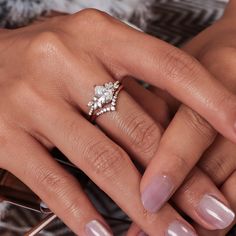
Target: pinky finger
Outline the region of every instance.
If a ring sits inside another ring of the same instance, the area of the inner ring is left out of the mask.
[[[113,235],[112,234],[104,220],[94,208],[83,191],[76,179],[67,172],[58,164],[54,161],[45,148],[34,139],[26,133],[18,134],[17,139],[13,139],[6,155],[13,161],[9,161],[5,166],[7,170],[11,172],[15,175],[33,190],[47,205],[56,215],[60,218],[78,235],[85,236],[85,235],[92,236],[98,235],[105,236]],[[15,148],[11,149],[13,145]]]

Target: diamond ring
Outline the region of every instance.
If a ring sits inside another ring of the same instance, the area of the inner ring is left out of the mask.
[[[121,83],[118,81],[114,82],[109,82],[99,86],[95,86],[95,94],[92,100],[88,103],[88,107],[90,107],[89,113],[88,113],[90,117],[90,120],[93,121],[99,116],[105,113],[110,112],[116,111],[116,105],[119,92],[121,91],[123,87]]]

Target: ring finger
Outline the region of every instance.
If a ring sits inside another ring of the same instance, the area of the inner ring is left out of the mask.
[[[100,128],[123,148],[127,151],[130,156],[133,157],[142,164],[154,156],[157,149],[162,132],[162,128],[159,122],[155,122],[127,92],[123,90],[118,96],[117,103],[117,108],[118,112],[109,112],[98,117],[97,117],[96,121]],[[94,86],[103,85],[108,82],[114,82],[113,78],[104,70],[95,64],[96,65],[92,65],[93,70],[83,65],[83,68],[73,67],[77,70],[72,74],[72,77],[67,86],[72,100],[86,113],[88,113],[89,109],[87,105],[94,95]],[[73,75],[77,75],[74,78]]]

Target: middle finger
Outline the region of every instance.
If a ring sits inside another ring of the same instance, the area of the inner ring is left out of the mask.
[[[123,90],[118,96],[117,107],[118,112],[109,112],[98,117],[96,121],[100,128],[117,143],[128,152],[131,157],[133,157],[142,164],[147,164],[148,160],[153,157],[157,150],[159,142],[162,132],[162,128],[158,121],[155,122],[127,92]],[[73,61],[77,66],[74,66],[75,70],[72,74],[71,78],[67,85],[71,98],[80,108],[84,113],[88,113],[89,109],[87,105],[94,95],[94,86],[101,85],[105,83],[114,81],[112,77],[108,73],[95,63],[89,66],[79,63],[82,66],[78,66],[78,61]]]

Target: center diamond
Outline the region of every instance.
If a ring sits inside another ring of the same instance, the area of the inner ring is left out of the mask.
[[[99,103],[103,104],[108,103],[112,101],[114,91],[113,88],[109,88],[102,86],[96,86],[95,89],[95,95],[97,98]]]

